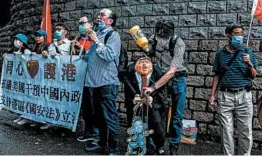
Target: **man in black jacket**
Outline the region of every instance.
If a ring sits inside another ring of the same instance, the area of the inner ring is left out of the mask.
[[[144,96],[140,93],[142,92],[142,88],[146,86],[150,86],[156,82],[162,76],[161,69],[157,66],[152,64],[149,58],[141,58],[135,63],[137,64],[132,64],[128,67],[124,81],[125,87],[125,101],[127,108],[127,120],[129,128],[132,124],[132,121],[134,113],[133,109],[134,107],[133,101],[134,97],[138,94]],[[152,106],[149,107],[148,120],[149,129],[153,129],[154,133],[150,136],[153,140],[156,147],[156,154],[164,154],[163,148],[165,140],[165,124],[166,112],[168,104],[166,91],[164,87],[162,87],[155,92],[151,95],[153,99]],[[144,116],[146,116],[146,105],[143,104]]]

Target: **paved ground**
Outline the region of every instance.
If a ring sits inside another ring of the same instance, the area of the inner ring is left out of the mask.
[[[48,130],[44,131],[38,128],[40,127],[32,128],[27,125],[23,126],[19,126],[11,122],[15,117],[15,116],[5,111],[0,111],[0,154],[3,155],[51,155],[93,155],[99,153],[89,153],[84,150],[84,143],[77,142],[75,138],[77,134],[64,129],[58,128],[52,128]],[[214,143],[210,143],[198,141],[196,145],[192,145],[182,144],[178,152],[179,155],[222,155],[219,144]],[[125,153],[127,145],[126,141],[126,129],[121,127],[121,134],[123,138],[120,143],[120,149],[121,155]],[[257,151],[253,150],[251,154],[262,155],[262,151]],[[166,144],[166,151],[167,149],[167,142]]]

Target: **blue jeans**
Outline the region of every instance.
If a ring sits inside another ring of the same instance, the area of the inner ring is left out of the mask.
[[[170,133],[168,138],[169,142],[170,145],[175,144],[179,144],[181,140],[181,136],[182,124],[183,117],[185,104],[186,100],[186,77],[174,77],[172,80],[172,92],[171,90],[172,98],[172,115],[169,130]]]
[[[94,111],[95,117],[94,119],[97,126],[99,130],[99,134],[100,138],[99,143],[100,146],[106,146],[108,142],[110,152],[114,152],[118,150],[119,136],[120,130],[120,126],[118,114],[116,107],[116,103],[118,94],[118,86],[116,85],[107,85],[105,86],[100,87],[96,88],[93,88],[94,107]]]

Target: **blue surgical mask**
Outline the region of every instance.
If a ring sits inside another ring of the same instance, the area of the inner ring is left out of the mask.
[[[63,30],[58,31],[56,30],[54,34],[54,38],[57,38],[55,39],[60,40],[62,38],[63,34]]]
[[[106,26],[105,23],[101,22],[100,21],[97,27],[97,29],[101,31],[104,30]]]
[[[84,25],[79,25],[78,30],[81,35],[86,35],[86,29]]]
[[[232,36],[231,42],[233,47],[238,48],[236,47],[240,47],[243,43],[243,36]]]

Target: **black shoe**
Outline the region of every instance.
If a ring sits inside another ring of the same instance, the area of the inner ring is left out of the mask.
[[[170,155],[177,155],[177,152],[179,148],[179,144],[173,144],[169,146]]]
[[[77,141],[81,142],[92,141],[96,141],[96,143],[99,139],[99,137],[97,136],[95,136],[91,134],[86,134],[88,135],[84,135],[77,138]]]
[[[156,150],[156,155],[166,155],[164,149],[162,148],[160,148]]]
[[[97,151],[101,150],[101,148],[98,143],[93,141],[94,142],[92,142],[85,147],[85,150],[90,152]]]

